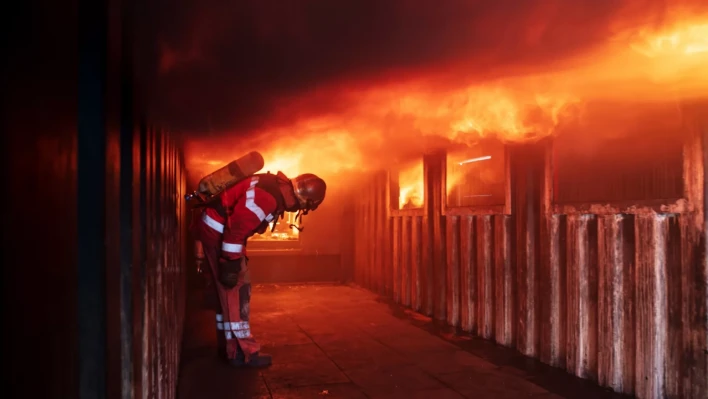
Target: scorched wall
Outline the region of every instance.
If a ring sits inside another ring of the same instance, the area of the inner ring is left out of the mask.
[[[384,171],[372,176],[376,183],[356,206],[355,281],[412,309],[542,361],[621,392],[644,398],[679,397],[708,398],[708,290],[708,262],[706,258],[705,173],[708,124],[696,119],[684,151],[684,200],[668,205],[593,205],[561,206],[553,202],[551,142],[508,147],[506,172],[509,183],[505,207],[469,208],[445,208],[445,152],[428,153],[424,158],[425,202],[422,210],[390,210],[391,180]]]
[[[3,77],[3,116],[2,120],[4,205],[3,210],[3,360],[8,364],[3,392],[10,397],[77,398],[170,398],[175,397],[184,311],[185,180],[180,140],[148,123],[144,94],[137,80],[147,79],[134,64],[136,56],[154,53],[133,48],[132,1],[30,2],[15,3],[11,19],[2,27],[9,30]],[[141,42],[154,43],[143,35]]]

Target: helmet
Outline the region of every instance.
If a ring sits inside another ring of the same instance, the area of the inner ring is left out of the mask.
[[[307,211],[314,211],[323,201],[325,197],[326,187],[326,182],[314,174],[306,173],[291,179],[295,195],[298,200],[301,209]]]

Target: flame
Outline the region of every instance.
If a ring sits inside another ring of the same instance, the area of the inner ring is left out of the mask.
[[[302,173],[314,173],[320,175],[331,175],[343,170],[352,170],[363,162],[361,154],[351,151],[357,147],[355,138],[347,131],[338,129],[326,120],[311,120],[294,130],[308,132],[303,140],[301,134],[292,134],[290,129],[275,130],[268,132],[267,136],[278,138],[261,150],[265,160],[264,171],[282,171],[291,178]],[[258,146],[258,142],[253,144]]]
[[[311,132],[309,136],[304,137],[291,133],[289,129],[278,129],[267,132],[255,139],[239,139],[237,145],[228,145],[230,140],[222,138],[215,140],[190,141],[186,143],[186,149],[189,156],[189,169],[197,176],[204,176],[253,150],[259,151],[264,158],[264,166],[260,173],[281,171],[291,178],[303,173],[314,173],[324,178],[333,176],[344,170],[352,170],[363,163],[361,155],[356,152],[357,145],[354,137],[346,132],[337,132],[310,121],[309,125],[295,130]]]
[[[422,159],[410,167],[401,171],[398,176],[399,190],[399,209],[411,209],[420,208],[423,206],[424,198],[424,177],[423,164]]]
[[[463,76],[443,79],[433,74],[413,80],[371,87],[342,89],[342,85],[331,88],[326,97],[341,99],[347,106],[332,114],[304,114],[294,111],[308,103],[307,95],[282,106],[296,116],[291,122],[251,132],[252,140],[238,139],[239,146],[202,142],[194,144],[190,166],[207,173],[216,168],[215,159],[223,165],[251,149],[259,149],[267,160],[264,170],[280,170],[290,176],[308,172],[328,177],[342,171],[368,170],[396,165],[402,156],[422,153],[432,136],[445,141],[470,144],[481,138],[492,137],[504,142],[534,140],[561,132],[565,123],[581,123],[583,106],[593,101],[619,101],[672,102],[698,97],[708,97],[708,74],[704,71],[708,62],[708,15],[695,15],[688,19],[673,17],[662,26],[642,24],[622,29],[590,51],[547,67],[539,66],[536,72],[479,81]],[[409,181],[401,174],[401,206],[416,195],[422,200],[421,179]],[[229,148],[244,148],[237,151]]]
[[[296,224],[296,213],[285,213],[283,219],[279,221],[274,231],[272,231],[273,225],[276,221],[271,222],[268,224],[268,228],[264,234],[255,234],[253,238],[257,240],[277,241],[280,240],[297,240],[299,236],[299,231],[294,227],[290,227],[291,224]]]
[[[478,85],[441,94],[423,94],[409,100],[402,112],[409,117],[419,119],[416,128],[429,136],[443,131],[447,138],[461,142],[492,136],[496,136],[503,141],[522,141],[552,134],[554,128],[568,108],[579,101],[571,95],[528,92],[518,89],[525,82],[515,82]]]
[[[665,31],[659,34],[653,36],[645,30],[641,31],[638,35],[643,39],[632,45],[632,49],[649,58],[654,58],[671,56],[675,57],[692,56],[696,56],[703,53],[708,53],[708,23],[699,23],[682,26],[670,31]]]

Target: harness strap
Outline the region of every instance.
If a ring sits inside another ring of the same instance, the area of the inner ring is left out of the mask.
[[[283,218],[285,207],[285,200],[280,187],[282,183],[278,176],[269,173],[259,175],[259,180],[256,186],[265,191],[275,198],[277,206],[274,212],[272,213],[274,217],[271,229],[271,234],[275,229],[279,220]]]

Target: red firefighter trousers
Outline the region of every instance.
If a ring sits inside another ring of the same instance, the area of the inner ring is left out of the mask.
[[[253,337],[250,330],[250,303],[251,289],[250,274],[247,261],[244,256],[241,261],[241,269],[237,285],[232,288],[226,287],[218,281],[220,248],[203,243],[204,253],[210,269],[214,288],[219,299],[220,309],[217,309],[216,322],[218,335],[220,344],[224,339],[227,359],[233,359],[237,358],[239,347],[245,357],[245,361],[249,360],[250,356],[260,351],[260,345]]]

